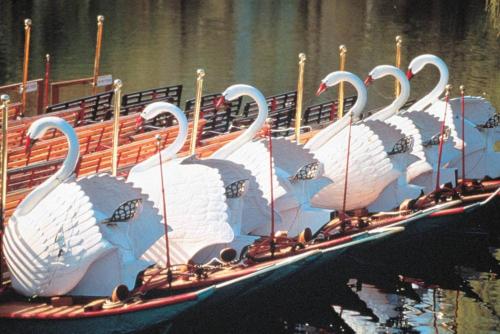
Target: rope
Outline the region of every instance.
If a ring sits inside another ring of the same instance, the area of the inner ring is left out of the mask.
[[[352,112],[350,115],[349,127],[348,138],[346,165],[345,180],[344,185],[343,204],[343,208],[342,210],[344,214],[346,210],[347,191],[348,175],[349,169],[350,149],[351,139],[352,119]]]
[[[441,165],[442,153],[444,139],[445,125],[447,109],[448,104],[449,100],[449,93],[447,92],[445,99],[445,107],[443,119],[441,126],[440,135],[439,147],[438,156],[438,162],[437,171],[436,186],[435,190],[437,191],[439,190],[440,180],[440,169]]]
[[[274,256],[274,248],[275,222],[274,209],[273,174],[273,166],[272,143],[272,135],[271,126],[268,122],[265,126],[265,131],[268,138],[269,161],[270,180],[270,184],[271,216],[271,232],[270,237],[271,243],[270,248],[271,246],[271,255]]]
[[[170,259],[170,254],[168,234],[167,216],[166,211],[166,199],[164,187],[164,178],[163,173],[161,153],[160,146],[160,141],[161,137],[158,136],[157,141],[158,150],[158,154],[160,165],[160,170],[161,186],[163,206],[164,229],[165,233],[166,258],[167,276],[167,280],[170,288],[172,281],[172,275]]]

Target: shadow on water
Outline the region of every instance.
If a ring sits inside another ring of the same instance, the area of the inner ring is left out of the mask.
[[[497,278],[500,273],[500,228],[496,223],[500,222],[500,216],[498,212],[489,217],[474,217],[465,222],[458,222],[453,228],[428,236],[423,240],[390,246],[382,243],[362,253],[340,258],[323,266],[305,270],[268,288],[247,292],[232,300],[217,305],[202,304],[175,321],[169,331],[175,333],[361,333],[478,332],[493,332],[499,330],[500,282]],[[165,332],[165,328],[159,327],[147,333]]]

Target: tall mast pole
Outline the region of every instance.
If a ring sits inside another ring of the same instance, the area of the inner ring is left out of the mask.
[[[23,77],[21,91],[22,89],[21,104],[21,116],[24,116],[26,109],[26,99],[28,74],[29,60],[30,42],[31,28],[32,22],[30,18],[24,20],[25,28],[24,26],[25,32],[24,58],[23,69]]]
[[[304,53],[299,53],[299,71],[297,89],[297,102],[296,106],[295,127],[295,137],[297,144],[300,144],[300,137],[302,116],[303,98],[303,83],[304,71],[306,56]]]
[[[121,105],[122,81],[117,78],[114,82],[114,111],[113,134],[112,157],[112,176],[117,176],[118,160],[118,154],[119,128],[119,124]]]
[[[97,82],[99,74],[100,58],[102,39],[103,27],[104,17],[103,15],[99,15],[98,17],[97,15],[97,33],[96,48],[94,64],[93,81],[93,94],[95,95],[97,92]]]

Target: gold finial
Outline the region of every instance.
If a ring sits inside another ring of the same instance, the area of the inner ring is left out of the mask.
[[[460,88],[461,94],[463,94],[465,93],[465,86],[464,85],[460,85],[459,90]]]
[[[46,54],[46,61],[49,62],[50,60],[50,54]]]
[[[193,131],[191,136],[190,151],[190,155],[194,155],[196,150],[197,139],[199,123],[199,119],[200,115],[202,98],[203,84],[203,79],[205,75],[205,71],[202,69],[197,69],[196,73],[197,77],[195,87],[195,103],[193,119]]]
[[[299,53],[298,58],[299,56],[299,63],[302,63],[306,61],[306,54],[304,53]]]
[[[341,54],[342,55],[343,55],[347,53],[347,49],[345,45],[341,45],[339,46],[339,50]]]
[[[0,100],[1,100],[3,104],[7,103],[11,100],[10,99],[9,95],[5,94],[3,94],[0,96]]]
[[[121,80],[119,79],[115,79],[113,85],[114,85],[114,89],[119,89],[123,87],[123,84]]]
[[[399,34],[395,39],[397,44],[400,46],[402,44],[403,40],[401,36]]]
[[[99,15],[98,14],[97,19],[98,24],[103,23],[105,19],[103,15]]]
[[[32,20],[28,18],[24,20],[25,28],[26,28],[32,25]]]
[[[451,84],[447,84],[445,88],[446,91],[445,95],[448,96],[449,96],[452,88],[452,85]]]

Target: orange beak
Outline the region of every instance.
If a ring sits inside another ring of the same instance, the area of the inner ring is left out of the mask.
[[[220,97],[216,99],[215,106],[215,108],[219,108],[226,103],[226,101],[224,97],[225,96],[220,96]]]
[[[144,123],[144,119],[140,116],[137,116],[136,121],[135,119],[136,129],[137,130],[141,129]]]
[[[372,76],[370,75],[368,75],[364,81],[365,86],[367,86],[371,85],[374,80]]]
[[[29,136],[26,136],[25,150],[25,154],[28,155],[30,154],[31,150],[31,149],[37,140],[38,139],[33,139]]]
[[[326,83],[322,82],[319,87],[316,93],[316,97],[317,96],[321,95],[325,90],[326,92],[327,87]]]
[[[406,75],[408,79],[409,80],[411,80],[412,79],[414,75],[412,71],[410,70],[412,69],[408,69],[407,73],[406,74]]]

